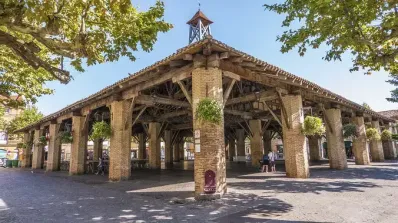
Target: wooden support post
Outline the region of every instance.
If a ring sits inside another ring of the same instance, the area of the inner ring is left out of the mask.
[[[185,96],[190,104],[192,105],[192,98],[187,89],[186,88],[185,84],[183,83],[181,82],[183,81],[178,80],[177,82]]]
[[[227,101],[232,90],[234,85],[236,82],[236,80],[234,79],[232,79],[229,85],[224,94],[223,105],[224,108],[225,106]]]

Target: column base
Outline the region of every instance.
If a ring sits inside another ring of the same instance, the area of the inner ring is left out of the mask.
[[[200,194],[195,196],[195,200],[200,201],[209,201],[219,199],[221,199],[222,195],[221,193],[207,194],[201,193],[203,194]]]

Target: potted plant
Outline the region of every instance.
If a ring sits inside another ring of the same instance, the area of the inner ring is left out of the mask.
[[[373,128],[369,128],[367,129],[366,130],[366,136],[368,140],[380,140],[381,138],[381,137],[377,129]]]
[[[392,139],[392,135],[391,131],[390,131],[386,129],[384,130],[383,130],[380,136],[381,140],[384,141],[390,141]]]
[[[96,122],[94,123],[92,128],[92,132],[90,136],[91,139],[107,139],[111,137],[112,131],[110,125],[104,121],[99,121],[101,122]]]
[[[73,141],[72,133],[68,131],[62,131],[64,132],[60,132],[59,136],[61,143],[66,144],[72,143]]]
[[[45,146],[47,144],[47,140],[46,136],[40,136],[37,141],[36,144],[40,146]]]
[[[317,135],[319,136],[325,133],[325,128],[324,126],[321,118],[312,116],[306,116],[304,120],[304,122],[302,126],[302,133],[306,136],[313,136]]]
[[[222,121],[222,110],[218,103],[214,100],[209,98],[205,98],[201,100],[200,100],[198,104],[197,103],[196,114],[196,119],[197,119],[201,122],[208,122],[214,124],[220,124]]]

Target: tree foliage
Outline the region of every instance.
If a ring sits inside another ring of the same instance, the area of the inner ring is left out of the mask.
[[[200,100],[198,104],[197,105],[196,114],[196,118],[201,121],[207,121],[211,123],[218,124],[222,123],[222,110],[218,103],[214,100],[209,98],[205,98],[201,100]]]
[[[346,138],[351,138],[349,137],[355,138],[359,136],[359,134],[357,126],[355,124],[351,124],[351,123],[349,124],[345,124],[343,127],[343,137]]]
[[[388,141],[392,139],[392,132],[386,129],[385,129],[381,132],[380,137],[382,141]]]
[[[349,71],[357,71],[361,68],[366,70],[366,74],[383,69],[388,72],[394,77],[398,74],[398,2],[394,0],[381,1],[369,0],[309,0],[305,1],[297,0],[286,0],[282,3],[264,5],[266,9],[286,16],[281,26],[290,28],[276,38],[283,44],[281,50],[283,53],[288,52],[297,47],[299,55],[303,56],[306,52],[308,48],[318,48],[321,44],[325,44],[330,47],[323,59],[328,61],[335,60],[341,60],[342,53],[349,52],[352,54],[353,67]],[[398,101],[398,90],[394,90],[392,96],[388,101]],[[394,78],[392,84],[398,85],[398,79]]]
[[[372,110],[369,104],[368,104],[364,102],[362,105],[364,107],[369,110]]]
[[[366,136],[368,140],[380,140],[381,138],[381,137],[377,129],[373,128],[367,128],[366,131]]]
[[[306,116],[304,120],[304,123],[302,127],[302,131],[304,135],[309,136],[320,135],[324,134],[326,129],[325,128],[323,124],[322,119],[318,117],[308,116]]]
[[[5,129],[10,139],[16,138],[19,139],[23,139],[23,135],[21,134],[14,134],[14,130],[15,131],[35,122],[36,122],[43,118],[45,116],[40,112],[38,111],[37,107],[33,106],[22,111],[22,113],[14,119],[8,122],[3,121],[3,129]]]
[[[164,5],[160,0],[146,11],[139,11],[131,4],[130,0],[48,0],[44,1],[32,0],[1,0],[0,6],[0,93],[4,98],[0,102],[7,103],[11,101],[9,95],[16,94],[22,96],[28,101],[35,101],[37,96],[53,93],[44,86],[45,81],[58,80],[67,84],[71,78],[69,71],[64,68],[64,62],[68,61],[67,66],[83,72],[84,62],[88,66],[109,61],[116,61],[122,56],[126,56],[133,61],[135,60],[133,52],[138,50],[151,51],[159,32],[167,32],[172,26],[163,20],[164,10]]]

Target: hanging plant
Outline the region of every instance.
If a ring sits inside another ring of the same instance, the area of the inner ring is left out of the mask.
[[[398,134],[392,134],[392,140],[398,141]]]
[[[220,124],[222,121],[222,112],[221,108],[215,100],[207,98],[204,98],[198,103],[196,111],[196,118],[201,121],[207,121],[214,124]]]
[[[45,146],[47,144],[47,140],[46,136],[40,136],[37,141],[36,144],[40,146]]]
[[[368,140],[380,140],[381,138],[379,133],[377,129],[373,128],[369,128],[367,129],[366,130],[366,136]]]
[[[349,137],[355,138],[359,136],[358,130],[356,125],[354,124],[347,124],[343,126],[343,134],[344,138],[351,138]]]
[[[26,147],[25,143],[18,143],[17,146],[17,148],[26,148]]]
[[[321,135],[325,133],[325,128],[324,126],[321,118],[312,116],[306,116],[302,127],[302,133],[307,136]]]
[[[112,132],[111,128],[109,124],[103,121],[99,122],[96,122],[94,123],[92,128],[92,132],[90,136],[91,139],[106,139],[110,138]]]
[[[66,144],[72,143],[73,141],[72,133],[68,131],[62,131],[64,132],[60,132],[59,136],[61,141],[61,143]]]
[[[392,139],[392,135],[391,131],[390,131],[386,129],[384,130],[383,130],[380,136],[381,140],[384,141],[388,141]]]

